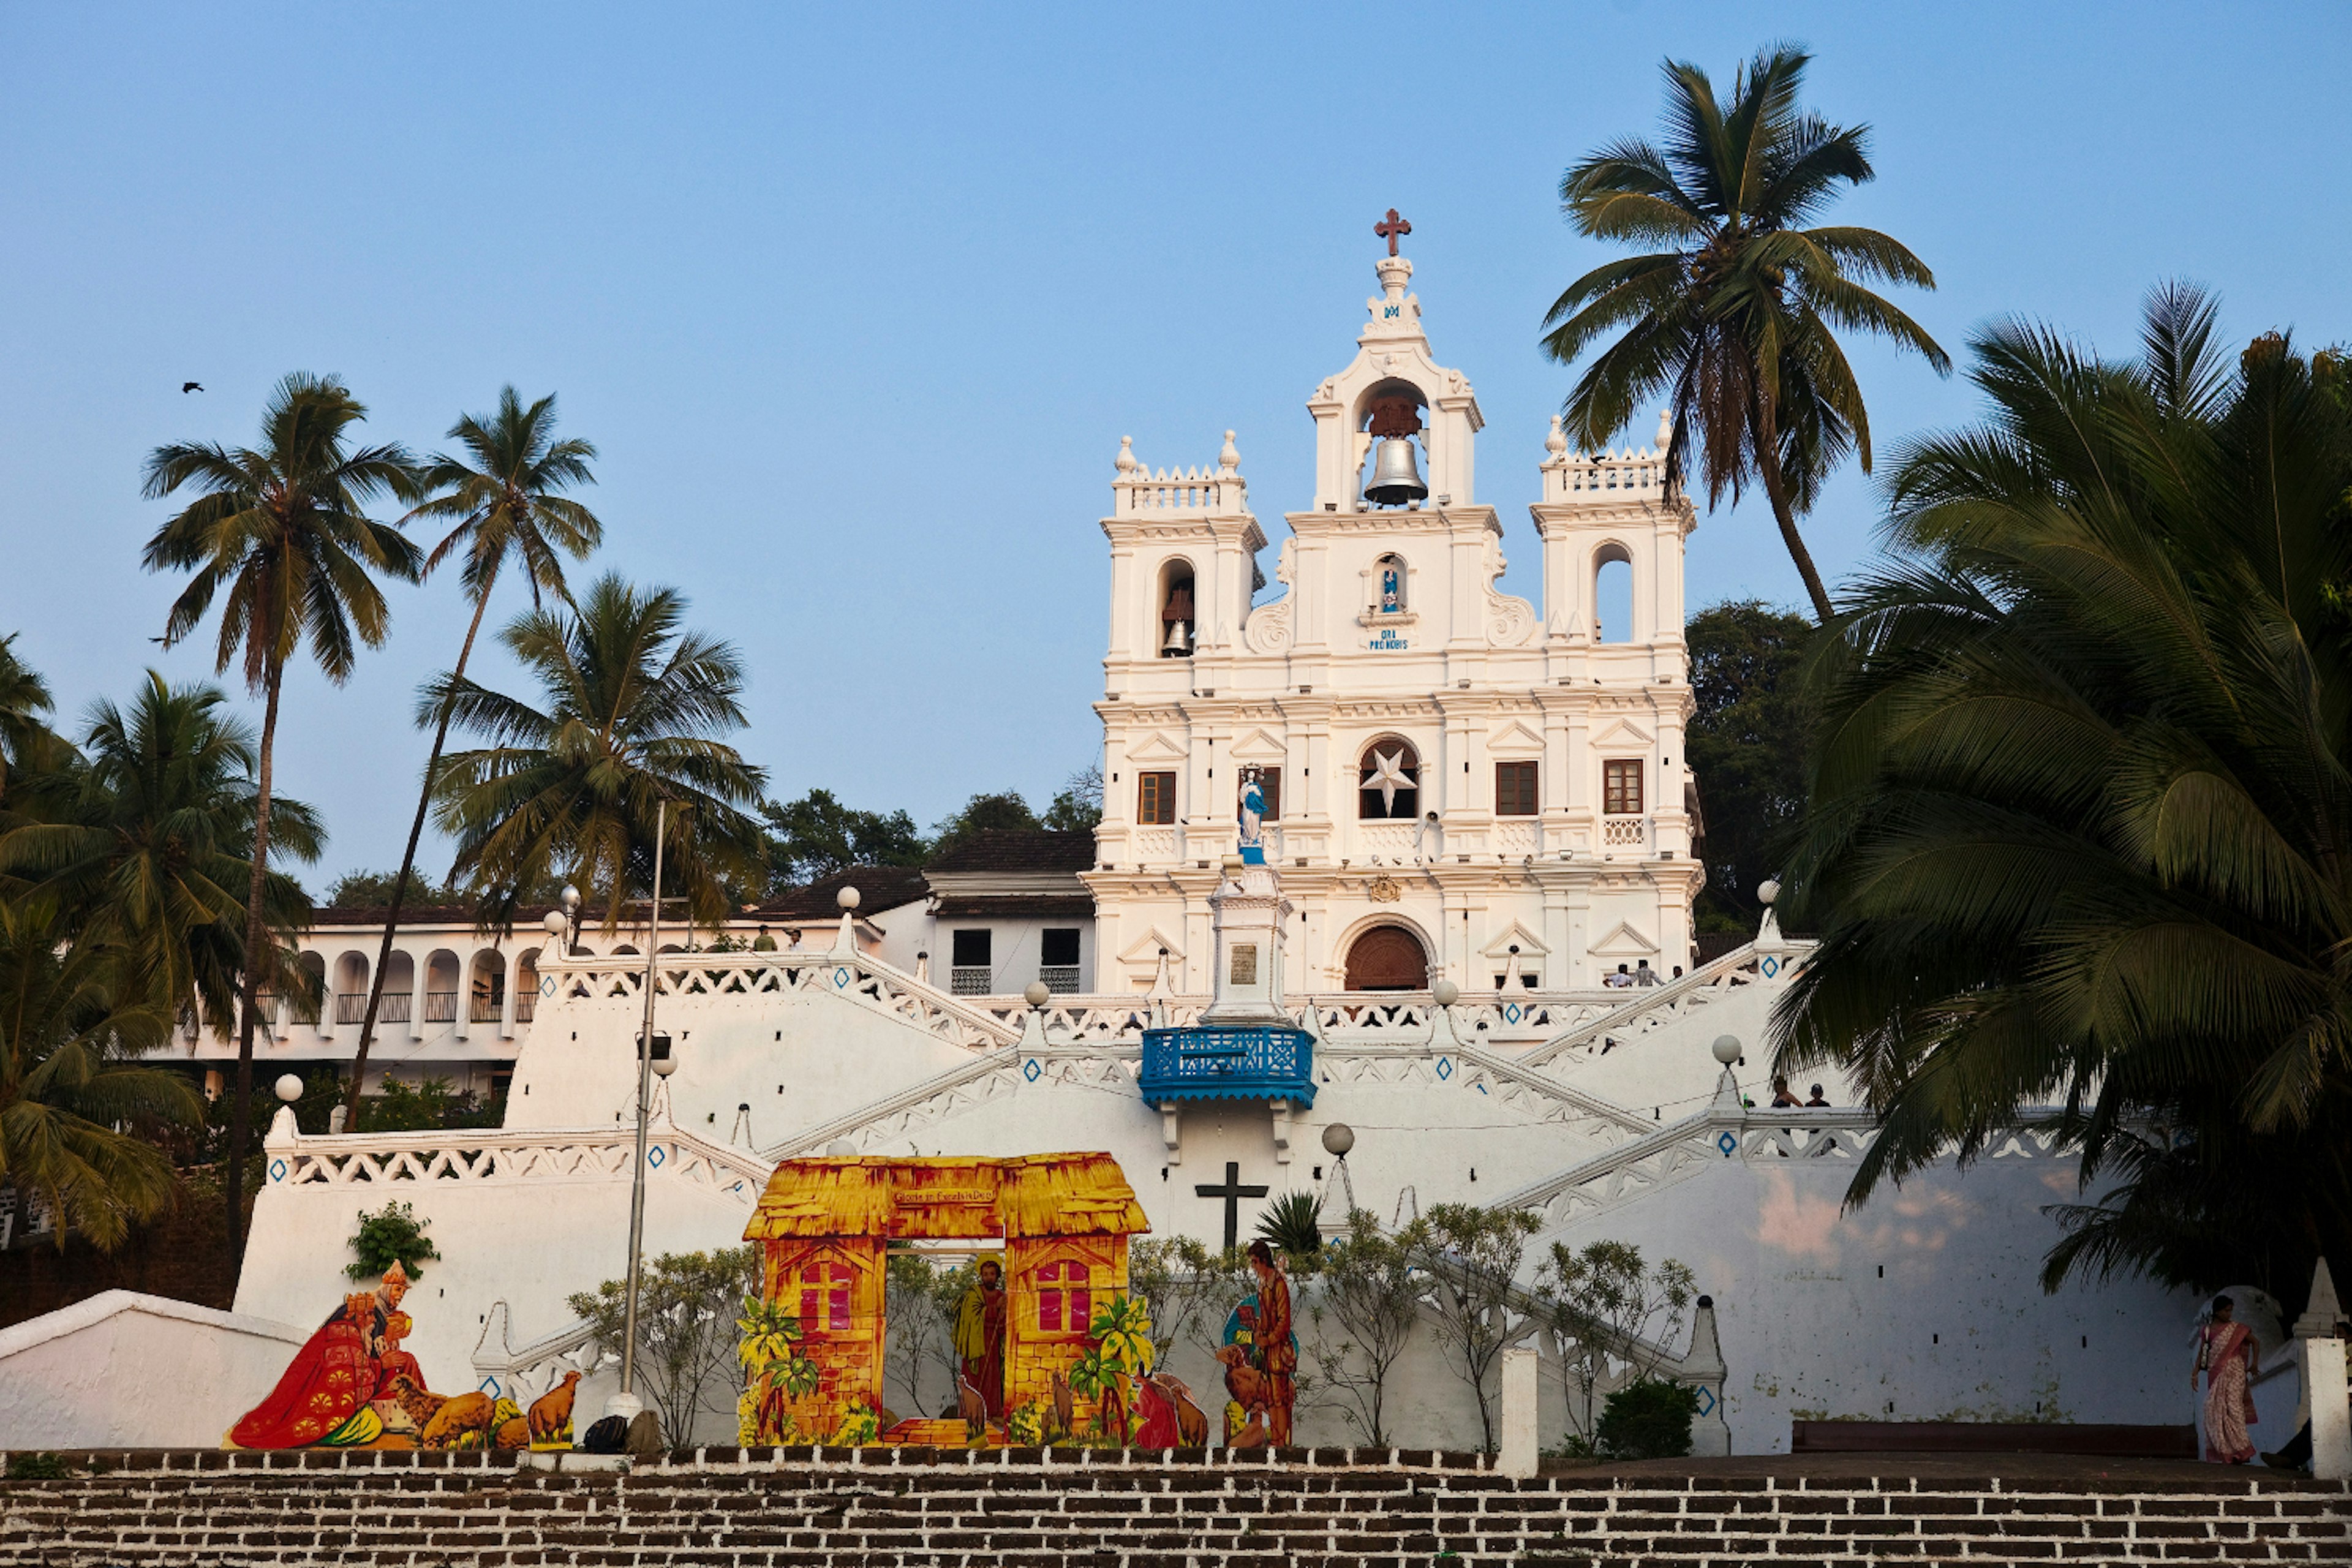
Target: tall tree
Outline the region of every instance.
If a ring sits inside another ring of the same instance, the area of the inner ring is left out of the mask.
[[[798,887],[859,865],[920,866],[929,849],[911,816],[903,809],[887,813],[857,809],[841,803],[830,791],[818,788],[786,805],[763,801],[759,809],[765,822],[771,891]]]
[[[585,439],[555,437],[556,399],[551,394],[525,408],[512,385],[502,388],[496,411],[486,418],[462,416],[447,434],[463,447],[463,456],[435,455],[420,480],[430,497],[410,512],[411,519],[454,524],[425,560],[426,573],[454,558],[461,560],[461,583],[474,607],[452,676],[462,680],[494,586],[510,558],[523,572],[537,609],[543,592],[568,599],[562,556],[583,560],[602,540],[602,523],[586,507],[561,492],[594,482],[588,465],[596,449]],[[355,1124],[363,1079],[398,922],[451,721],[446,709],[438,711],[415,816],[391,893],[347,1093],[347,1115]]]
[[[962,807],[935,825],[932,850],[934,857],[978,832],[988,831],[1035,831],[1043,825],[1018,790],[973,794]]]
[[[379,647],[389,630],[389,610],[375,576],[414,581],[420,574],[419,552],[394,526],[368,518],[364,508],[379,495],[407,499],[415,493],[415,462],[399,445],[351,445],[366,409],[339,380],[297,372],[281,380],[265,409],[259,448],[228,448],[214,443],[178,443],[156,448],[146,464],[144,493],[156,500],[193,489],[197,498],[164,523],[145,546],[146,568],[193,573],[166,619],[166,647],[190,637],[220,598],[215,668],[241,660],[247,687],[264,698],[247,913],[247,953],[265,949],[275,739],[286,668],[307,651],[335,684],[348,679],[361,647]],[[252,1056],[260,973],[249,963],[243,976],[237,1068],[226,1176],[228,1247],[241,1254],[243,1173],[250,1131]]]
[[[713,926],[731,911],[729,885],[757,881],[764,868],[760,826],[745,811],[760,801],[767,776],[717,737],[743,726],[740,661],[730,645],[681,627],[687,601],[673,589],[638,590],[611,574],[596,579],[572,610],[535,609],[508,625],[500,641],[542,686],[541,708],[453,677],[428,688],[419,715],[431,717],[446,706],[456,724],[488,740],[488,747],[447,756],[436,781],[436,821],[458,838],[451,877],[468,880],[484,926],[510,926],[520,892],[557,871],[605,901],[605,930],[617,930],[625,900],[650,891],[657,801],[668,800],[664,883],[684,890],[696,921]]]
[[[19,658],[13,647],[18,633],[0,638],[0,803],[6,800],[10,773],[47,765],[58,740],[41,716],[51,709],[52,698],[44,679]]]
[[[202,1101],[184,1077],[131,1059],[166,1037],[168,1011],[151,1001],[122,999],[116,952],[100,940],[69,940],[56,905],[45,900],[0,903],[0,1177],[49,1203],[60,1247],[69,1228],[105,1250],[121,1242],[131,1220],[152,1215],[170,1201],[171,1163],[157,1144],[123,1129],[123,1123],[145,1121],[189,1127],[203,1121]]]
[[[1891,530],[1899,551],[1832,628],[1810,805],[1789,879],[1799,915],[1817,922],[1822,943],[1775,1016],[1780,1072],[1833,1060],[1852,1073],[1885,1129],[1857,1167],[1852,1199],[1948,1152],[1976,1158],[2022,1118],[2079,1143],[2082,1183],[2114,1186],[2071,1214],[2044,1275],[2135,1268],[2198,1287],[2252,1278],[2291,1302],[2302,1295],[2315,1254],[2352,1255],[2352,434],[2342,361],[2266,336],[2231,364],[2212,349],[2212,303],[2177,285],[2152,298],[2137,363],[2106,363],[2047,330],[2011,321],[1981,332],[1971,347],[1988,417],[1906,451],[1892,488]]]
[[[1705,824],[1704,856],[1707,881],[1696,911],[1704,930],[1754,931],[1762,910],[1753,889],[1778,870],[1778,858],[1804,806],[1811,719],[1800,673],[1814,628],[1802,617],[1749,599],[1713,605],[1689,619],[1685,630],[1694,710],[1685,731],[1685,749],[1698,786]]]
[[[226,713],[225,694],[210,686],[170,687],[152,670],[126,710],[102,700],[91,712],[79,759],[69,770],[72,784],[54,819],[0,831],[0,875],[22,878],[30,894],[52,899],[76,939],[106,944],[121,969],[114,983],[126,1001],[150,1001],[172,1016],[196,1005],[226,1034],[245,963],[257,793],[256,742],[250,729]],[[267,876],[266,944],[258,969],[268,986],[282,994],[303,983],[289,937],[310,921],[310,900],[294,879],[274,870]],[[280,795],[273,804],[272,845],[277,856],[315,861],[324,840],[324,830],[310,806]]]
[[[1805,226],[1844,186],[1872,180],[1867,126],[1835,127],[1799,107],[1808,54],[1785,45],[1762,51],[1738,71],[1727,106],[1698,66],[1668,60],[1664,142],[1620,141],[1570,168],[1559,184],[1564,211],[1581,235],[1662,249],[1602,264],[1569,285],[1546,317],[1545,353],[1569,365],[1607,334],[1621,332],[1580,376],[1564,406],[1567,431],[1583,450],[1600,450],[1651,396],[1666,389],[1674,425],[1665,460],[1670,483],[1680,484],[1695,456],[1712,506],[1760,482],[1818,616],[1826,621],[1833,606],[1797,526],[1830,471],[1852,450],[1868,472],[1873,455],[1865,406],[1834,329],[1874,332],[1922,354],[1942,374],[1949,357],[1916,322],[1863,283],[1880,279],[1933,289],[1931,271],[1891,237],[1865,227]]]

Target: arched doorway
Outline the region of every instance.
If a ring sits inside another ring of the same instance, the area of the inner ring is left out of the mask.
[[[1345,987],[1349,992],[1422,990],[1429,984],[1427,954],[1413,932],[1396,925],[1378,925],[1363,931],[1349,947],[1345,966]]]

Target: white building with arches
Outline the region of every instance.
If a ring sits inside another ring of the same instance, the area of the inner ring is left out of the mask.
[[[1151,988],[1164,956],[1176,992],[1208,991],[1210,893],[1237,837],[1236,798],[1245,769],[1265,784],[1269,848],[1291,903],[1283,957],[1293,993],[1422,989],[1442,976],[1473,991],[1587,989],[1619,973],[1668,978],[1693,963],[1690,909],[1704,875],[1692,846],[1700,826],[1681,738],[1691,704],[1684,626],[1683,542],[1696,522],[1690,502],[1664,485],[1664,424],[1654,449],[1571,455],[1555,417],[1531,516],[1542,553],[1542,606],[1501,592],[1503,523],[1475,492],[1475,444],[1486,420],[1469,381],[1432,356],[1406,258],[1388,256],[1353,360],[1308,397],[1317,446],[1315,496],[1293,512],[1274,573],[1284,592],[1255,605],[1265,538],[1251,509],[1231,431],[1213,468],[1153,471],[1122,441],[1105,531],[1111,552],[1110,621],[1103,699],[1105,812],[1088,883],[1097,897],[1096,988],[1111,994]]]

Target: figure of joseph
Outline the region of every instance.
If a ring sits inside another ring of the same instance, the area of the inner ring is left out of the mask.
[[[979,1262],[976,1279],[961,1300],[954,1331],[954,1346],[961,1362],[961,1376],[979,1395],[992,1422],[1004,1418],[1004,1353],[1008,1302],[1003,1285],[1001,1260],[989,1256]]]

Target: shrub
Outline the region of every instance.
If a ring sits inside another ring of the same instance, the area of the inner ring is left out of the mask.
[[[378,1213],[361,1215],[358,1232],[351,1238],[351,1246],[358,1259],[344,1270],[352,1280],[378,1279],[396,1259],[412,1280],[421,1277],[423,1261],[441,1259],[431,1239],[423,1234],[426,1222],[416,1221],[410,1204],[395,1201]]]
[[[5,1479],[9,1480],[38,1480],[68,1479],[71,1472],[57,1454],[50,1452],[12,1454],[7,1462]]]
[[[1691,1448],[1690,1424],[1699,1409],[1696,1389],[1663,1379],[1644,1377],[1609,1395],[1595,1435],[1600,1451],[1608,1458],[1630,1459],[1677,1458],[1688,1455]]]

